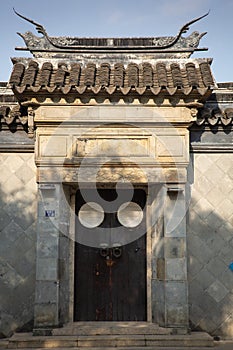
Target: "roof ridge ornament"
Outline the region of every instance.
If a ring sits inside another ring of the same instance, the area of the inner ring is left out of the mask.
[[[168,48],[174,45],[180,38],[182,34],[187,32],[189,29],[190,25],[191,25],[195,23],[200,20],[209,15],[210,11],[210,9],[207,13],[197,18],[190,21],[183,26],[180,30],[177,35],[171,43],[162,47],[163,46],[159,47],[164,49],[167,48]],[[201,34],[203,35],[202,36],[206,34],[206,32]]]
[[[119,53],[120,51],[127,52],[134,50],[134,52],[141,53],[149,50],[162,58],[171,58],[168,54],[168,52],[172,52],[173,54],[172,58],[186,58],[190,56],[195,51],[206,50],[205,48],[199,49],[198,47],[200,39],[207,33],[192,32],[188,37],[183,37],[182,34],[187,32],[192,24],[193,24],[208,16],[210,11],[199,17],[194,19],[183,25],[176,36],[153,37],[147,38],[89,38],[67,37],[51,37],[48,35],[44,26],[20,14],[13,8],[16,15],[35,26],[38,33],[44,35],[41,37],[36,37],[32,32],[21,33],[17,33],[22,37],[28,48],[15,48],[19,50],[28,50],[32,52],[35,57],[42,57],[42,52],[50,53],[59,52],[73,53],[94,52]]]
[[[29,22],[35,26],[36,26],[36,31],[37,29],[38,33],[42,34],[48,37],[48,36],[44,27],[40,24],[22,15],[16,11],[14,7],[13,6],[13,11],[14,11],[16,15],[25,20]]]
[[[171,42],[165,45],[157,46],[155,44],[154,48],[159,49],[164,49],[169,48],[175,44],[180,38],[182,34],[187,32],[188,31],[190,26],[200,20],[209,15],[210,11],[210,9],[207,13],[201,16],[190,21],[184,25],[182,27],[179,31],[178,33]],[[16,15],[32,24],[36,27],[36,29],[39,34],[43,34],[51,44],[55,47],[62,49],[65,47],[57,44],[52,41],[52,40],[48,35],[44,27],[40,24],[20,14],[13,8],[14,11]],[[80,47],[75,45],[73,46],[72,44],[72,47],[66,46],[66,48],[70,48],[74,49],[76,47]],[[204,36],[207,33],[203,33]]]

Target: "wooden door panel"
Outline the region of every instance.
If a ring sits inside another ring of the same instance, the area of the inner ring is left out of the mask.
[[[74,314],[74,321],[146,321],[146,236],[145,234],[137,240],[129,244],[122,246],[118,249],[117,254],[121,249],[121,255],[114,254],[114,248],[109,249],[109,253],[107,257],[102,256],[101,248],[89,247],[76,242],[75,251],[75,291]],[[105,216],[104,221],[101,225],[105,230],[120,226],[115,213],[109,213]],[[141,192],[137,192],[133,199],[138,202],[145,202],[145,198]],[[76,208],[77,212],[84,202],[78,191],[77,195]],[[113,190],[104,190],[103,198],[113,198]],[[85,232],[81,224],[77,221],[76,228],[77,234]],[[127,234],[127,228],[124,233]]]

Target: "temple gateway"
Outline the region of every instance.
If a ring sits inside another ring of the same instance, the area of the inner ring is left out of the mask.
[[[233,338],[233,229],[233,178],[232,151],[233,83],[216,83],[211,71],[211,58],[190,58],[196,51],[207,50],[198,46],[204,33],[183,34],[203,16],[184,25],[175,37],[125,38],[92,38],[50,37],[43,26],[17,13],[24,20],[35,27],[41,36],[28,32],[20,35],[27,46],[16,49],[31,51],[32,58],[12,58],[13,66],[9,81],[0,84],[0,191],[1,195],[0,230],[0,337],[9,337],[9,343],[17,341],[17,332],[32,332],[32,336],[51,337],[70,336],[77,346],[96,330],[96,334],[115,335],[116,347],[128,333],[128,345],[157,344],[159,338],[179,337],[181,347],[183,339],[202,339],[209,347],[213,336]]]

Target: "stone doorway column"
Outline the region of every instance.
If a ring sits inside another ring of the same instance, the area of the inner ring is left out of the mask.
[[[176,332],[187,332],[188,328],[188,298],[187,275],[186,229],[186,212],[185,189],[184,185],[171,185],[164,187],[165,192],[163,216],[158,220],[153,239],[152,248],[152,258],[154,261],[154,265],[152,277],[153,321],[164,327],[171,327],[178,330]]]
[[[51,329],[60,325],[62,321],[67,323],[69,315],[69,289],[69,247],[70,243],[69,230],[70,218],[69,195],[70,186],[64,187],[62,184],[50,183],[39,184],[38,197],[38,212],[37,235],[36,272],[36,285],[35,298],[34,321],[34,334],[50,334]]]
[[[38,215],[37,238],[37,250],[36,273],[36,291],[35,302],[34,325],[35,328],[57,326],[59,322],[58,309],[59,299],[58,301],[59,289],[59,268],[58,264],[59,254],[59,232],[58,228],[59,210],[59,199],[60,185],[54,184],[45,184],[39,185],[38,204]]]

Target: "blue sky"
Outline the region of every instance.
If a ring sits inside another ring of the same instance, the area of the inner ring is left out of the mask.
[[[48,34],[52,36],[109,37],[136,37],[176,35],[182,25],[194,18],[201,16],[210,9],[209,16],[193,25],[187,35],[195,30],[209,33],[201,41],[200,46],[209,48],[208,52],[195,53],[192,57],[213,57],[212,69],[217,82],[233,81],[233,67],[232,63],[233,45],[233,0],[112,0],[0,0],[0,81],[8,81],[12,65],[10,57],[31,56],[29,52],[14,51],[15,46],[24,46],[23,40],[18,36],[17,32],[23,33],[29,30],[38,35],[32,25],[17,17],[13,12],[13,6],[19,12],[41,24],[47,29]]]

